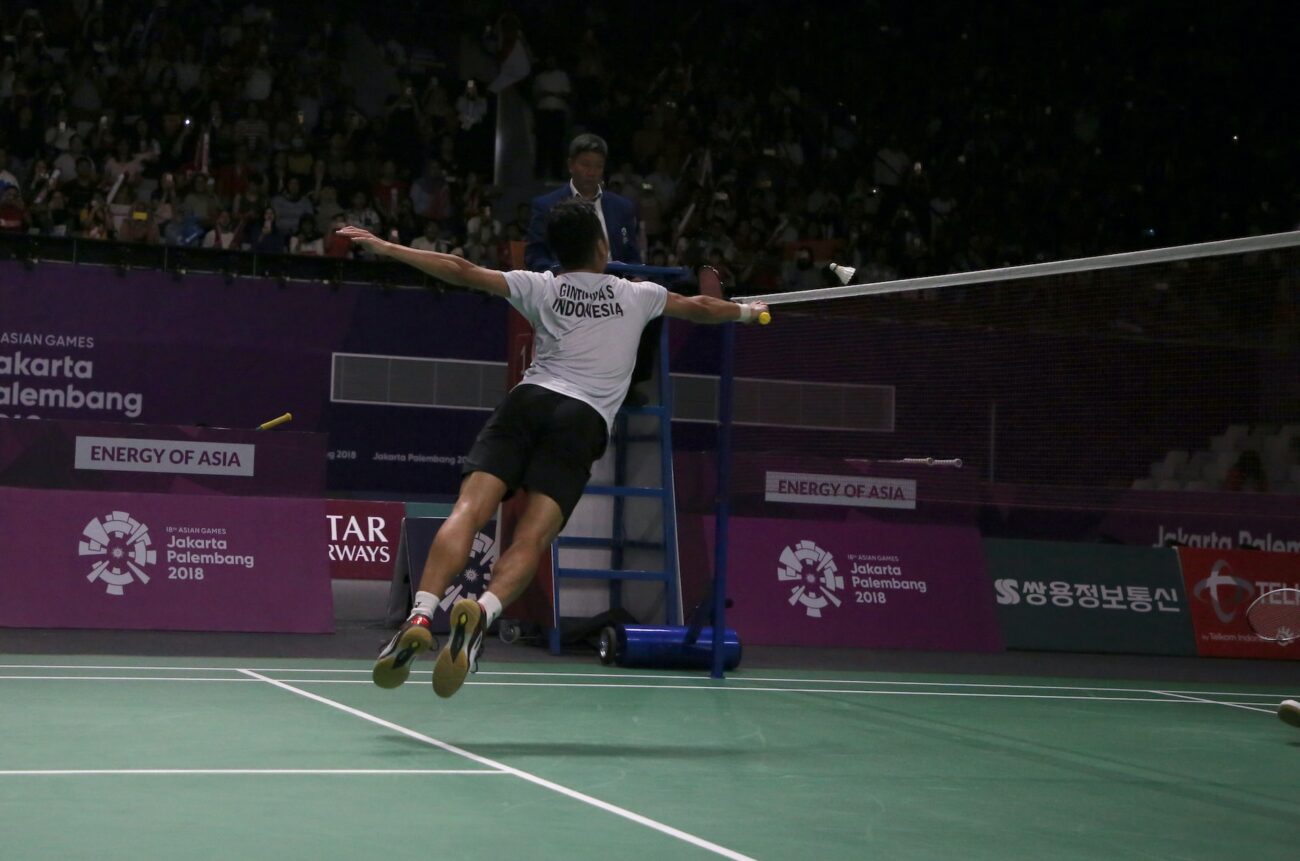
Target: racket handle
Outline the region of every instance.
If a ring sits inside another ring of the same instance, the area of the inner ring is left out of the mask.
[[[256,430],[269,430],[292,421],[292,413],[287,412],[277,417],[258,426]]]

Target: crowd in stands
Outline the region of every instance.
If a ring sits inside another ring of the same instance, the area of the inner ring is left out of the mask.
[[[468,53],[491,59],[518,24],[532,71],[519,85],[533,108],[538,178],[565,180],[564,149],[573,133],[592,130],[610,141],[606,187],[634,199],[640,211],[646,263],[716,265],[728,281],[755,293],[820,286],[829,257],[854,266],[866,282],[1292,229],[1296,202],[1287,137],[1294,119],[1254,110],[1252,96],[1290,57],[1264,26],[1190,8],[1174,17],[1132,8],[1069,9],[1030,3],[980,10],[966,4],[578,3],[523,4],[515,13],[490,4],[394,2],[361,21],[350,5],[204,0],[55,0],[34,5],[0,3],[0,231],[331,256],[354,254],[336,229],[355,224],[410,245],[458,253],[489,266],[503,266],[502,243],[526,234],[528,204],[493,210],[507,190],[492,186],[495,98],[487,76],[465,77]],[[357,28],[381,51],[376,57],[357,58]],[[387,94],[369,107],[360,95],[378,84]]]

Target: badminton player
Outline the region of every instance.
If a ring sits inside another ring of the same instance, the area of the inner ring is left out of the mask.
[[[532,580],[540,559],[562,528],[582,494],[594,462],[603,454],[616,413],[627,392],[640,334],[648,321],[663,315],[700,323],[757,322],[765,304],[740,305],[708,296],[683,297],[651,282],[632,282],[604,273],[609,249],[598,217],[590,204],[577,199],[555,205],[546,224],[546,240],[560,262],[561,272],[497,271],[481,268],[459,257],[392,244],[356,227],[344,227],[339,233],[378,254],[409,264],[447,283],[480,290],[506,298],[535,328],[534,360],[483,427],[466,458],[458,499],[430,549],[411,614],[380,653],[372,671],[375,684],[389,689],[405,682],[416,655],[435,646],[429,619],[455,576],[465,568],[474,537],[495,513],[500,502],[524,487],[528,500],[509,547],[495,565],[488,590],[476,600],[460,599],[452,606],[450,635],[434,667],[433,686],[438,696],[449,697],[461,687],[467,673],[475,671],[485,631]]]

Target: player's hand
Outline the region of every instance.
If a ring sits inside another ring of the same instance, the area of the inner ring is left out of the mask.
[[[750,325],[757,324],[761,324],[765,325],[771,319],[767,303],[763,302],[752,302],[747,304],[751,312],[748,318],[745,322]],[[764,314],[769,315],[764,319]]]
[[[343,236],[361,246],[377,253],[383,253],[384,249],[389,243],[370,232],[356,226],[348,225],[337,231],[338,235]]]

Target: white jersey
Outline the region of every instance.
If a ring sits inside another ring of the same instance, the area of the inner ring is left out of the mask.
[[[662,314],[667,300],[667,289],[652,282],[633,282],[610,275],[581,272],[556,274],[549,272],[512,271],[504,273],[509,289],[509,302],[528,320],[535,330],[533,358],[520,383],[534,384],[587,403],[601,414],[611,432],[614,418],[627,393],[642,331],[648,322]]]

